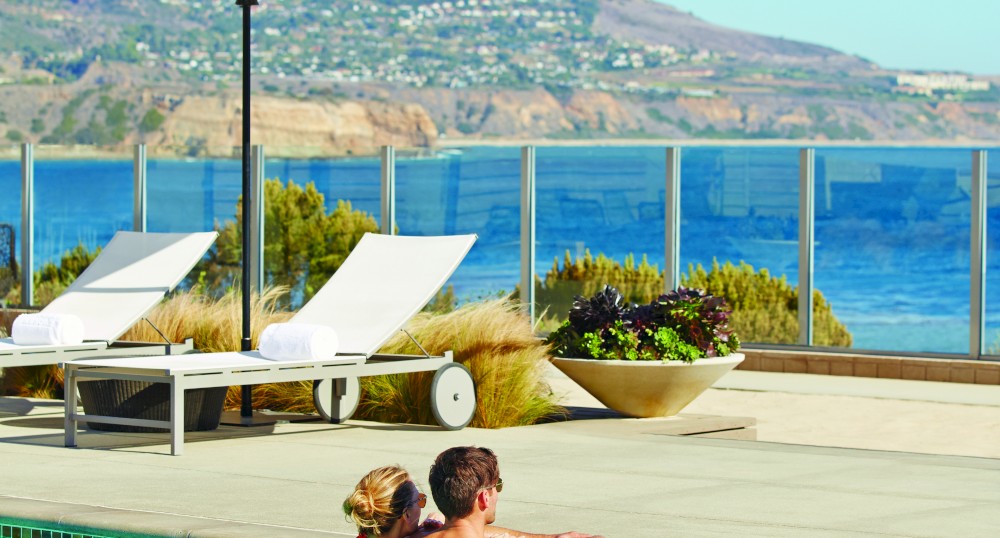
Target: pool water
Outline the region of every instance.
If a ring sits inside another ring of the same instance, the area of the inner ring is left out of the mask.
[[[0,538],[115,538],[111,536],[87,533],[67,532],[39,526],[32,526],[15,523],[10,523],[0,520]]]

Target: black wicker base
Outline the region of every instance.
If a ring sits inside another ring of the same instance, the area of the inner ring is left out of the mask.
[[[79,382],[78,387],[85,414],[166,421],[170,420],[169,389],[168,384],[117,380],[100,380],[96,381]],[[228,387],[215,387],[203,389],[193,389],[185,391],[185,403],[184,431],[207,431],[216,429],[219,425]],[[168,429],[98,423],[87,423],[88,427],[94,430],[114,432],[147,433],[161,432]]]

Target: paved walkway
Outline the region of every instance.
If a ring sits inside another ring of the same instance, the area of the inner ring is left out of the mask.
[[[791,418],[807,415],[813,424],[841,424],[812,428],[817,440],[835,430],[855,430],[836,439],[876,444],[906,436],[899,432],[943,432],[951,438],[937,440],[945,452],[962,452],[975,431],[952,434],[965,426],[934,423],[944,417],[999,415],[1000,393],[922,382],[915,385],[801,375],[734,372],[696,402],[692,411],[757,416],[761,441],[737,441],[664,435],[665,419],[580,420],[501,430],[440,431],[436,428],[357,422],[336,426],[319,423],[281,424],[268,430],[231,428],[188,436],[185,456],[170,457],[166,434],[129,435],[83,432],[79,449],[62,448],[61,403],[0,397],[0,514],[54,517],[68,524],[180,536],[355,536],[338,507],[350,488],[369,468],[388,463],[403,464],[425,485],[428,465],[439,451],[453,445],[476,444],[497,450],[505,483],[497,523],[523,529],[552,532],[574,529],[616,537],[653,536],[1000,536],[1000,459],[785,444],[807,441],[811,430]],[[588,397],[552,373],[555,392],[565,389],[568,405],[582,405]],[[894,412],[916,406],[923,418],[906,425]],[[973,425],[998,430],[995,417]],[[873,403],[891,402],[899,407],[877,409]],[[893,399],[869,397],[869,389]]]
[[[1000,458],[1000,386],[901,380],[742,371],[732,371],[686,408],[683,413],[728,416],[749,416],[757,419],[757,440],[794,444]],[[562,394],[567,405],[599,408],[601,404],[559,373],[554,370],[548,377],[557,394]]]

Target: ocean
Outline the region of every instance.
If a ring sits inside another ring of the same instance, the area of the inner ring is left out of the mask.
[[[816,149],[814,284],[854,336],[854,348],[884,351],[968,353],[972,148],[825,147]],[[665,149],[654,147],[538,147],[536,167],[536,270],[541,276],[566,254],[602,253],[621,262],[630,253],[663,267],[664,249]],[[681,266],[741,260],[797,283],[799,149],[794,147],[701,147],[683,148],[681,170]],[[516,147],[474,147],[442,150],[425,157],[397,157],[397,223],[401,234],[477,233],[480,241],[450,281],[461,299],[468,300],[513,290],[519,279],[520,149]],[[35,267],[82,243],[92,249],[107,242],[116,230],[132,229],[132,160],[60,160],[35,157]],[[239,159],[150,159],[148,163],[148,230],[153,231],[204,231],[234,217],[241,181]],[[379,218],[380,164],[377,158],[266,160],[265,176],[303,184],[313,181],[332,209],[337,199],[349,199],[354,207]],[[987,300],[987,348],[1000,338],[1000,257],[994,255],[1000,245],[1000,157],[988,167]],[[11,224],[20,239],[20,162],[0,160],[0,223]]]

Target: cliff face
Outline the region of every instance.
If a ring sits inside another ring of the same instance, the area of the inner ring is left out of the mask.
[[[440,138],[509,141],[536,139],[664,138],[669,139],[726,138],[779,138],[808,140],[967,141],[1000,139],[1000,102],[923,101],[899,102],[771,93],[734,93],[705,96],[649,96],[588,90],[550,92],[540,88],[529,90],[414,88],[369,84],[341,87],[342,94],[353,98],[253,96],[251,110],[252,142],[267,146],[268,155],[295,157],[375,154],[383,144],[404,148],[436,146]],[[110,72],[69,85],[0,85],[0,145],[27,142],[64,145],[125,146],[144,141],[152,154],[226,155],[241,144],[241,98],[234,92],[212,96],[185,85],[146,87],[129,84],[129,78]],[[156,111],[163,121],[151,127],[142,119]],[[112,123],[113,110],[120,107],[117,124]]]
[[[275,97],[254,97],[251,102],[251,137],[253,143],[267,146],[269,155],[309,156],[313,155],[374,154],[382,144],[406,147],[425,147],[433,144],[438,137],[437,129],[427,112],[420,105],[348,101],[338,103],[309,101]],[[239,146],[242,142],[241,99],[232,96],[218,97],[191,96],[176,100],[163,113],[166,118],[159,130],[147,136],[146,143],[152,146],[177,146],[200,147],[211,153],[223,148]]]

